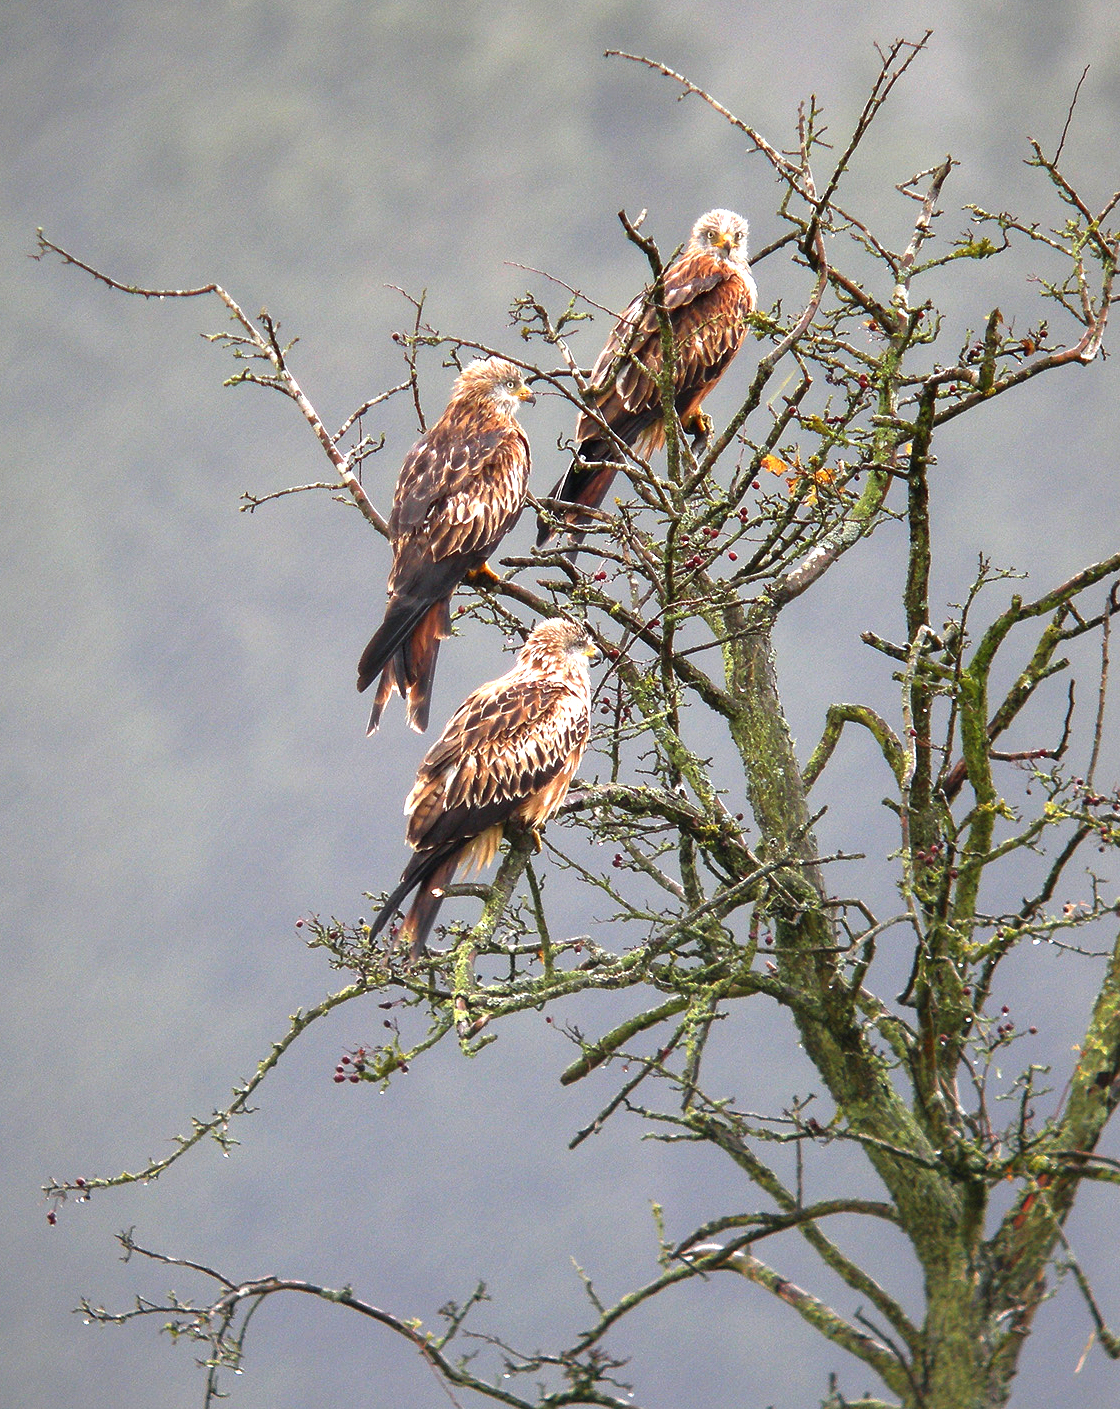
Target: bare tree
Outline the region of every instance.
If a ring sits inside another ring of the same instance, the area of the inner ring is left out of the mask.
[[[1120,241],[1113,217],[1120,191],[1094,205],[1067,182],[1055,155],[1032,142],[1030,161],[1058,220],[967,207],[967,229],[945,236],[940,203],[956,166],[948,156],[897,186],[915,213],[905,249],[894,249],[844,203],[843,186],[863,139],[926,39],[890,46],[848,140],[826,147],[816,102],[805,104],[788,154],[665,65],[627,54],[711,108],[773,167],[787,234],[756,256],[756,266],[783,248],[803,277],[802,307],[753,315],[761,355],[742,405],[703,445],[691,446],[665,394],[666,457],[654,465],[627,453],[628,496],[592,521],[577,560],[566,546],[508,561],[500,583],[470,589],[466,628],[524,632],[536,616],[585,614],[610,662],[596,692],[597,746],[538,860],[527,835],[512,838],[493,884],[461,884],[450,893],[481,902],[481,913],[441,930],[446,946],[414,970],[389,938],[372,943],[364,922],[307,921],[309,939],[347,979],[326,1001],[296,1017],[228,1108],[194,1124],[169,1157],[124,1175],[48,1185],[54,1200],[157,1175],[206,1137],[220,1141],[298,1035],[330,1010],[374,992],[393,998],[391,1040],[347,1053],[335,1079],[381,1087],[444,1039],[476,1052],[510,1015],[580,994],[632,992],[632,1014],[594,1037],[570,1027],[574,1053],[563,1083],[617,1062],[618,1088],[573,1146],[625,1109],[661,1138],[713,1146],[739,1170],[757,1206],[660,1235],[660,1273],[608,1305],[585,1277],[592,1325],[567,1347],[527,1351],[467,1327],[485,1290],[444,1308],[438,1334],[342,1290],[274,1277],[232,1281],[219,1270],[146,1249],[124,1234],[125,1251],[183,1268],[204,1290],[115,1312],[87,1304],[87,1316],[116,1322],[154,1315],[204,1347],[209,1404],[226,1369],[238,1365],[252,1312],[277,1292],[302,1292],[349,1308],[408,1339],[449,1388],[514,1406],[633,1405],[612,1333],[634,1308],[683,1282],[732,1272],[766,1290],[878,1377],[884,1398],[845,1399],[834,1384],[829,1404],[962,1409],[1006,1403],[1024,1344],[1056,1271],[1073,1273],[1107,1355],[1120,1352],[1062,1230],[1084,1181],[1120,1182],[1120,1165],[1095,1151],[1120,1095],[1120,938],[1106,937],[1119,909],[1084,858],[1120,844],[1120,795],[1096,784],[1120,552],[993,611],[989,587],[1008,576],[984,560],[950,621],[937,627],[930,591],[933,460],[940,428],[1039,376],[1087,366],[1101,354]],[[890,520],[908,534],[900,641],[864,635],[898,688],[891,718],[858,701],[827,704],[821,739],[805,762],[796,757],[778,686],[771,636],[780,616]],[[386,523],[362,490],[359,420],[392,394],[419,394],[418,355],[496,351],[430,325],[421,300],[402,342],[408,376],[329,432],[298,384],[272,318],[251,319],[220,287],[157,290],[123,285],[40,236],[40,247],[123,291],[149,297],[218,297],[230,311],[233,330],[214,335],[240,362],[231,382],[257,382],[294,400],[321,443],[337,478],[284,490],[346,491],[379,533]],[[862,803],[875,810],[885,782],[898,834],[887,867],[900,901],[885,915],[843,884],[845,851],[820,854],[812,796],[846,726],[867,730],[884,760]],[[1001,963],[1029,944],[1058,946],[1102,968],[1073,1067],[1052,1077],[1020,1053],[1020,1030],[992,996]],[[709,1083],[709,1047],[729,1012],[761,994],[782,1006],[828,1097],[754,1113]],[[954,333],[926,292],[971,262],[993,259],[1018,241],[1032,241],[1045,265],[1037,325],[1022,333],[985,306],[971,329]],[[512,320],[542,355],[520,365],[581,408],[589,384],[565,338],[589,301],[569,288],[558,309],[530,293],[515,303]],[[919,1320],[828,1231],[837,1214],[877,1220],[902,1234],[920,1271],[926,1300]],[[1070,668],[1063,650],[1083,636],[1100,646],[1083,770],[1071,764],[1075,695],[1054,715],[1037,688]],[[762,1244],[793,1230],[870,1311],[847,1314],[781,1276]],[[558,932],[541,884],[546,867],[591,890],[611,925],[581,936]],[[860,1147],[866,1176],[840,1198],[806,1199],[803,1164],[842,1143]],[[625,233],[647,256],[669,390],[675,354],[657,247],[623,214]],[[910,975],[896,998],[877,944],[891,930],[895,959],[905,943]],[[726,799],[741,785],[750,803],[756,844]],[[990,1211],[992,1191],[1010,1181],[1015,1197],[1002,1215]],[[1020,723],[1039,743],[1009,750],[1003,736]]]

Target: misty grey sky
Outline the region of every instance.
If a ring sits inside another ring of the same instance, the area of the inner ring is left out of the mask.
[[[484,1277],[496,1300],[489,1323],[531,1343],[586,1320],[571,1256],[615,1294],[653,1271],[652,1199],[682,1228],[753,1198],[709,1159],[639,1142],[625,1124],[566,1152],[607,1086],[558,1088],[568,1048],[545,1023],[527,1020],[473,1062],[440,1051],[384,1096],[330,1082],[341,1048],[378,1037],[384,1014],[352,1004],[294,1048],[228,1158],[206,1148],[155,1184],[65,1207],[52,1230],[37,1192],[42,1179],[133,1168],[250,1073],[297,1007],[317,1001],[338,979],[293,928],[307,911],[356,917],[404,861],[400,805],[424,748],[395,712],[370,744],[353,666],[381,610],[386,551],[354,511],[309,495],[240,515],[237,496],[324,477],[325,462],[291,405],[252,388],[222,389],[230,362],[198,335],[225,327],[216,304],[130,301],[55,263],[30,261],[36,228],[123,279],[181,286],[217,279],[250,311],[264,305],[298,338],[295,371],[330,425],[402,373],[391,332],[409,319],[395,285],[426,296],[434,321],[498,345],[511,342],[506,306],[544,268],[618,308],[643,280],[614,212],[649,208],[649,230],[670,250],[704,208],[727,205],[749,215],[756,248],[780,233],[769,172],[713,113],[604,49],[653,54],[702,84],[780,145],[790,144],[798,101],[816,92],[837,132],[847,132],[876,67],[873,42],[936,31],[852,176],[851,199],[893,237],[913,218],[894,184],[951,154],[961,161],[942,204],[1054,210],[1024,162],[1028,133],[1054,148],[1084,64],[1090,64],[1063,165],[1094,199],[1119,185],[1120,12],[1110,0],[914,4],[661,0],[390,3],[199,0],[195,3],[9,3],[0,22],[0,244],[5,632],[2,910],[6,987],[0,1163],[5,1274],[0,1292],[0,1404],[40,1409],[177,1409],[202,1403],[191,1352],[146,1328],[88,1329],[70,1313],[82,1293],[115,1306],[176,1279],[115,1260],[114,1231],[244,1274],[277,1271],[342,1285],[425,1322]],[[945,445],[934,493],[942,596],[958,596],[981,549],[1045,582],[1115,546],[1117,376],[1111,360],[993,407]],[[819,1402],[833,1367],[856,1394],[863,1378],[756,1288],[717,1282],[649,1309],[618,1337],[645,1405],[797,1409]],[[275,1305],[262,1314],[233,1403],[241,1409],[444,1404],[443,1392],[411,1353],[329,1308]],[[780,642],[795,732],[811,748],[827,700],[869,694],[859,630],[888,627],[900,553],[884,534],[872,575],[838,573],[834,601],[807,604]],[[1098,1350],[1073,1374],[1091,1326],[1066,1286],[1040,1317],[1013,1403],[1020,1409],[1115,1404],[1118,1373]],[[780,1103],[812,1081],[784,1022],[761,1006],[727,1041],[738,1093]],[[1036,318],[1030,260],[970,270],[948,305],[963,330],[999,304],[1007,317]],[[1120,1317],[1112,1200],[1089,1190],[1070,1230],[1115,1323]],[[1092,978],[1069,967],[1022,972],[1024,1002],[1054,1009],[1057,1061]],[[497,641],[448,642],[431,715],[435,724],[502,659]],[[387,439],[365,482],[384,507],[416,422],[401,398],[376,423]],[[545,400],[526,414],[538,487],[556,477],[568,412]],[[757,271],[763,302],[802,291],[780,254]],[[832,826],[845,826],[844,787],[869,759],[856,746],[835,764]],[[428,410],[439,410],[451,380],[435,355],[424,367]],[[791,1244],[782,1271],[835,1293]],[[579,347],[590,362],[601,322]]]

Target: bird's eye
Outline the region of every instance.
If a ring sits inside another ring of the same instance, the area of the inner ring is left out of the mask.
[[[517,385],[517,381],[511,378],[506,380],[504,384],[506,388],[512,391],[516,389]]]

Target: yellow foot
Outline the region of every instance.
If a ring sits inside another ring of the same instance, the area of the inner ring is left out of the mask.
[[[693,439],[694,447],[706,442],[710,437],[712,430],[712,419],[705,413],[698,410],[685,422],[684,429]]]
[[[465,581],[474,587],[492,587],[501,581],[500,577],[490,568],[489,563],[484,563],[466,575]]]
[[[543,843],[539,829],[534,827],[529,829],[534,850],[537,855],[543,850]]]

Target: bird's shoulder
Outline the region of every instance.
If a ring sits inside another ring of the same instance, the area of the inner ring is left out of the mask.
[[[411,845],[429,847],[458,835],[475,836],[479,830],[509,817],[520,806],[571,770],[586,745],[590,724],[588,696],[565,677],[550,678],[525,674],[516,670],[480,688],[464,701],[424,760],[406,804]]]
[[[445,417],[416,443],[407,456],[398,477],[390,523],[390,534],[395,538],[419,527],[432,513],[454,497],[482,493],[487,484],[503,482],[507,478],[527,480],[529,459],[527,439],[515,421],[458,419],[449,422]]]
[[[422,768],[434,774],[444,770],[465,755],[494,758],[516,753],[528,738],[535,739],[542,757],[554,748],[559,752],[566,748],[569,732],[588,720],[588,702],[577,684],[565,676],[556,677],[516,670],[479,688],[462,703],[425,759]]]
[[[683,252],[666,269],[663,278],[663,301],[675,331],[679,331],[680,320],[695,311],[692,306],[717,290],[736,304],[748,282],[753,290],[753,280],[744,278],[740,270],[706,251]],[[653,284],[642,290],[623,311],[612,330],[592,372],[592,385],[596,384],[605,376],[621,353],[625,353],[643,363],[649,360],[645,353],[646,345],[661,338]]]

